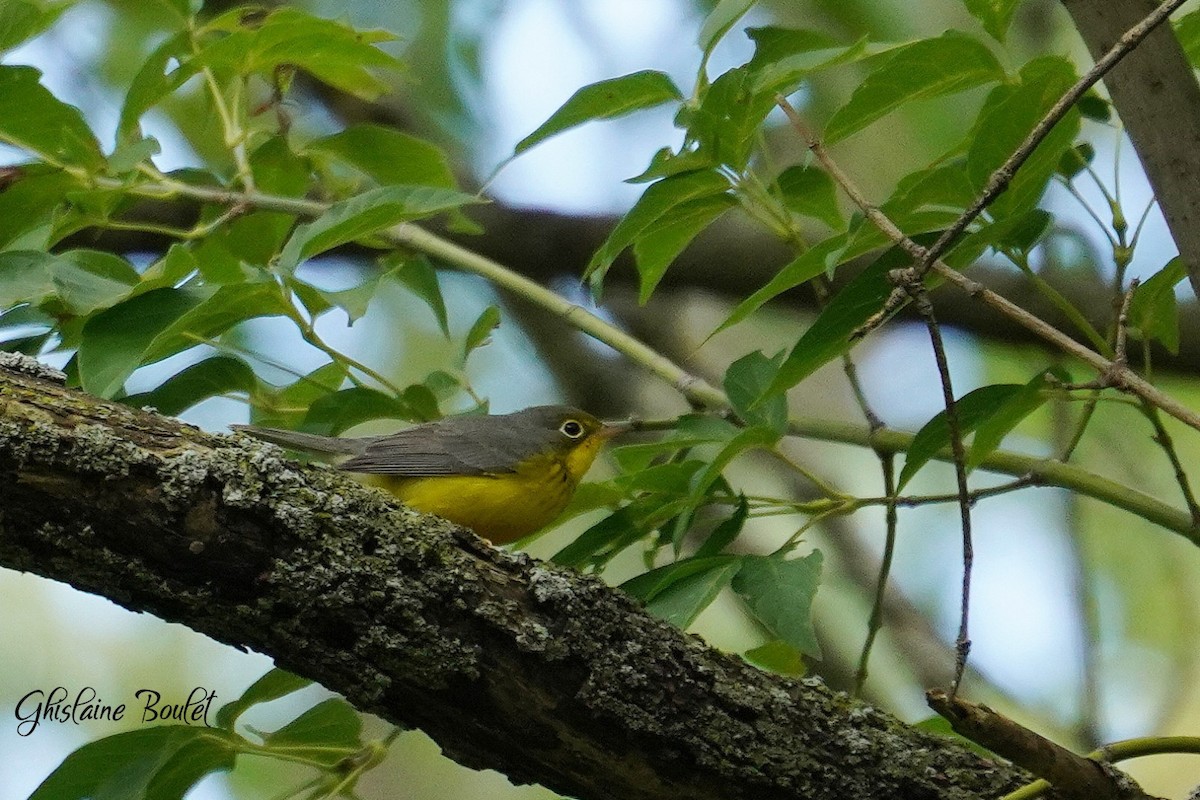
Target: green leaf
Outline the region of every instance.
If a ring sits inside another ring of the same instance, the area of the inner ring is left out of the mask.
[[[403,64],[374,45],[379,42],[395,39],[393,35],[384,31],[359,31],[339,22],[314,16],[297,8],[286,7],[273,10],[265,17],[245,14],[245,9],[235,9],[210,23],[209,30],[227,30],[230,34],[205,46],[193,61],[197,64],[240,75],[257,73],[274,80],[276,70],[282,68],[304,70],[324,83],[365,100],[374,100],[391,89],[389,83],[377,77],[376,72],[403,70]]]
[[[820,582],[823,559],[820,550],[803,557],[788,560],[778,553],[768,556],[745,556],[740,570],[732,583],[733,590],[743,598],[752,614],[774,635],[805,655],[820,657],[821,651],[811,619],[813,601]]]
[[[214,338],[242,321],[268,316],[287,316],[293,311],[292,306],[283,298],[278,284],[271,282],[246,284],[233,284],[220,287],[160,332],[142,354],[143,364],[152,363]]]
[[[583,567],[596,558],[600,554],[614,552],[642,536],[633,507],[625,506],[591,526],[572,542],[558,551],[551,559],[554,563],[578,569]]]
[[[950,209],[956,211],[965,210],[974,200],[978,192],[966,175],[966,160],[963,156],[910,173],[901,179],[892,195],[881,208],[890,216],[898,217],[916,212],[923,209]]]
[[[437,395],[429,383],[438,384],[436,376],[441,375],[445,377],[446,373],[436,372],[426,377],[426,382],[411,385],[405,388],[401,394],[400,398],[407,407],[411,418],[417,421],[430,421],[440,419],[443,415],[440,409]]]
[[[772,100],[775,94],[790,94],[800,87],[804,81],[816,72],[832,67],[857,61],[867,55],[869,40],[865,36],[850,45],[822,42],[819,36],[808,41],[809,46],[765,65],[753,75],[750,87],[755,96]],[[794,37],[790,44],[797,47],[802,43]]]
[[[693,200],[674,206],[649,225],[638,236],[633,245],[633,249],[640,278],[639,302],[644,305],[649,299],[669,266],[695,237],[736,204],[735,198],[726,194],[718,194]]]
[[[847,235],[839,234],[811,247],[779,270],[767,284],[740,302],[723,322],[709,334],[709,338],[743,321],[773,298],[820,275],[830,272],[846,259]]]
[[[231,731],[241,715],[254,705],[269,702],[305,688],[314,683],[310,679],[304,678],[278,668],[273,668],[248,687],[238,699],[226,704],[219,709],[215,719],[217,727]]]
[[[651,465],[616,478],[615,483],[628,495],[645,492],[681,496],[690,494],[693,476],[706,464],[697,458]]]
[[[1113,115],[1113,109],[1109,101],[1103,97],[1094,88],[1089,90],[1077,101],[1076,108],[1083,117],[1098,122],[1109,122]]]
[[[347,315],[348,324],[352,324],[365,315],[371,302],[378,293],[378,286],[384,275],[369,275],[361,284],[342,290],[325,290],[295,278],[286,279],[287,286],[294,291],[311,315],[317,316],[335,307],[342,309]]]
[[[801,652],[786,642],[780,639],[775,639],[761,646],[747,650],[743,655],[746,661],[760,668],[782,675],[792,677],[801,677],[807,672]]]
[[[409,291],[424,302],[432,311],[443,334],[448,338],[450,337],[448,314],[436,271],[431,262],[425,256],[417,254],[392,254],[384,258],[384,263],[389,266],[395,265],[385,277],[396,280]]]
[[[968,11],[979,20],[989,35],[999,42],[1003,43],[1016,10],[1022,0],[964,0]]]
[[[758,75],[745,66],[729,70],[718,77],[703,93],[699,107],[685,106],[677,116],[676,125],[687,129],[688,139],[695,142],[699,151],[716,163],[727,165],[735,171],[741,171],[746,167],[757,141],[758,133],[769,112],[775,107],[775,91],[757,88]]]
[[[714,487],[726,486],[722,476],[723,471],[736,457],[749,450],[771,447],[780,439],[780,433],[760,425],[755,425],[741,430],[721,448],[718,452],[697,474],[693,480],[690,493],[683,503],[684,511],[673,532],[672,539],[676,556],[681,550],[684,536],[690,523],[691,514],[701,505]]]
[[[336,134],[313,141],[306,146],[306,152],[328,154],[354,167],[381,185],[420,185],[456,189],[457,182],[446,154],[434,144],[394,129],[375,125],[364,124],[351,127]]]
[[[695,558],[702,558],[719,555],[730,544],[738,537],[748,516],[749,508],[747,498],[741,494],[738,499],[738,503],[729,517],[716,526],[696,551]]]
[[[72,250],[51,258],[45,265],[55,288],[56,294],[73,313],[83,316],[108,307],[128,295],[140,280],[138,273],[128,261],[106,252],[87,250]]]
[[[464,360],[473,351],[489,342],[492,332],[501,324],[501,315],[498,306],[490,305],[480,314],[469,330],[464,343]]]
[[[279,260],[282,269],[289,272],[306,259],[345,243],[368,236],[405,221],[415,220],[478,201],[474,196],[452,190],[418,186],[387,186],[367,191],[350,199],[336,203],[318,218],[297,228],[285,246]]]
[[[781,435],[785,432],[788,424],[788,413],[786,397],[777,393],[763,401],[764,396],[778,372],[784,356],[783,351],[770,359],[760,351],[755,351],[735,361],[726,372],[724,380],[724,389],[737,416],[749,425],[761,425]]]
[[[649,186],[630,211],[626,214],[594,255],[585,271],[585,277],[591,277],[594,285],[600,281],[607,270],[624,249],[630,246],[645,232],[674,208],[690,201],[722,194],[730,188],[729,180],[713,170],[704,170],[665,178]]]
[[[302,751],[306,757],[316,760],[331,767],[362,748],[362,717],[342,698],[330,698],[309,709],[281,728],[264,736],[264,744],[268,747]]]
[[[625,180],[628,184],[647,183],[657,179],[700,170],[710,169],[718,165],[712,153],[706,150],[691,150],[684,148],[677,152],[665,146],[655,153],[648,167],[641,174]]]
[[[656,568],[628,580],[621,584],[619,588],[644,602],[650,602],[673,584],[689,577],[739,562],[742,557],[734,555],[719,555],[711,557],[696,557],[684,559]]]
[[[160,333],[201,302],[202,297],[194,291],[165,288],[135,296],[91,317],[84,326],[77,359],[81,388],[99,397],[111,397],[122,388],[127,378],[142,363],[142,354]]]
[[[208,773],[231,770],[240,744],[237,738],[227,732],[202,726],[167,725],[150,727],[109,736],[83,746],[71,753],[34,791],[29,800],[174,800],[181,800],[191,787]]]
[[[239,358],[226,355],[218,355],[190,366],[167,379],[154,390],[122,398],[122,402],[135,407],[152,407],[167,415],[177,415],[203,400],[231,392],[244,392],[251,395],[257,390],[258,380],[252,368]]]
[[[719,42],[740,18],[745,15],[754,4],[756,0],[720,0],[714,9],[706,18],[700,30],[697,43],[704,55],[704,61],[707,62],[708,57]]]
[[[56,210],[65,203],[68,193],[81,187],[71,175],[51,167],[34,165],[22,168],[16,177],[0,194],[0,250],[32,249],[48,250]]]
[[[814,166],[808,165],[797,165],[788,168],[776,178],[776,183],[781,193],[785,206],[794,213],[816,219],[836,230],[843,228],[845,224],[838,205],[836,187],[826,172]]]
[[[753,71],[761,71],[778,63],[790,56],[816,51],[836,49],[840,44],[837,40],[825,33],[806,29],[791,29],[772,26],[746,28],[746,34],[754,42],[755,48],[753,56],[747,65]]]
[[[1177,303],[1174,287],[1187,276],[1187,269],[1183,260],[1176,256],[1165,267],[1137,287],[1129,307],[1129,321],[1131,332],[1142,339],[1157,339],[1171,354],[1178,354],[1180,339]]]
[[[0,140],[38,156],[48,163],[58,166],[76,166],[96,174],[104,168],[104,161],[98,142],[77,108],[61,102],[39,83],[41,72],[31,67],[0,65]]]
[[[126,94],[118,123],[118,142],[124,144],[142,139],[140,120],[142,116],[164,98],[178,89],[199,71],[199,66],[193,63],[190,57],[192,53],[190,31],[183,30],[163,42],[151,53],[135,75]]]
[[[893,287],[886,277],[889,271],[909,265],[913,259],[899,247],[892,247],[835,295],[810,328],[803,334],[782,365],[767,394],[784,392],[797,384],[821,366],[849,350],[854,345],[850,337],[870,316],[882,308]]]
[[[969,470],[974,469],[999,447],[1003,440],[1018,424],[1044,404],[1047,399],[1046,391],[1051,385],[1048,375],[1052,375],[1058,382],[1069,382],[1069,377],[1061,368],[1054,367],[1035,376],[1025,385],[1012,394],[978,424],[965,464]]]
[[[1006,217],[998,222],[983,227],[979,230],[979,234],[986,234],[996,249],[1023,252],[1027,253],[1041,241],[1054,219],[1050,213],[1041,208],[1034,208],[1023,215]]]
[[[289,310],[274,283],[222,285],[216,291],[188,289],[158,289],[133,297],[91,317],[83,328],[78,360],[81,385],[85,390],[102,397],[113,397],[123,386],[127,378],[138,367],[158,361],[212,339],[240,322],[256,317],[287,314]]]
[[[722,471],[739,455],[748,450],[769,447],[780,439],[780,434],[773,430],[762,426],[754,426],[743,429],[727,442],[698,475],[694,482],[691,500],[693,505],[698,504],[721,475]]]
[[[996,384],[978,388],[957,399],[955,405],[961,437],[965,437],[998,412],[1009,401],[1024,388],[1019,384]],[[897,491],[901,490],[929,460],[950,444],[950,433],[944,408],[919,430],[907,451],[905,463],[897,484]]]
[[[1068,180],[1072,179],[1093,163],[1096,154],[1094,146],[1087,142],[1080,142],[1067,150],[1063,155],[1058,165],[1057,172]]]
[[[619,117],[632,112],[683,99],[682,95],[669,76],[661,72],[646,70],[588,85],[578,90],[545,122],[516,145],[513,155],[518,155],[548,138],[561,132],[589,121]]]
[[[321,396],[311,404],[301,426],[304,431],[326,435],[339,435],[344,431],[364,422],[377,419],[396,419],[411,420],[414,416],[407,404],[391,396],[370,388],[352,387]]]
[[[825,144],[832,144],[859,130],[893,110],[912,101],[955,93],[1004,79],[1005,72],[990,50],[976,39],[951,29],[936,38],[921,40],[895,49],[882,58],[854,92],[848,102],[833,115],[824,131]]]
[[[724,556],[704,560],[713,564],[702,571],[673,581],[656,593],[646,606],[647,612],[681,629],[687,629],[701,612],[710,605],[737,575],[742,565],[742,556]]]
[[[0,0],[0,52],[10,50],[41,33],[54,24],[62,13],[73,5],[73,0],[48,4],[31,0]]]
[[[121,174],[133,171],[143,164],[149,164],[152,157],[161,151],[161,147],[156,138],[150,137],[119,144],[109,158],[109,167],[112,172]]]
[[[973,131],[967,158],[967,173],[976,189],[982,190],[993,172],[1006,161],[1050,108],[1076,81],[1075,69],[1070,62],[1061,57],[1045,57],[1033,60],[1021,69],[1021,84],[1015,87],[1003,86],[993,90],[985,102]],[[1006,190],[989,209],[996,218],[1026,212],[1035,206],[1066,152],[1073,144],[1079,132],[1080,115],[1073,109],[1057,124],[1013,177]]]
[[[346,380],[347,372],[345,365],[337,361],[332,361],[303,376],[291,384],[273,389],[260,386],[251,406],[251,423],[259,426],[295,429],[300,427],[309,407],[320,398],[339,389]]]

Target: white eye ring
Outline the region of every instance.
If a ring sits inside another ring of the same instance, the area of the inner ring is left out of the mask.
[[[566,436],[572,439],[577,439],[583,436],[585,432],[584,426],[576,420],[571,419],[562,423],[559,430]]]

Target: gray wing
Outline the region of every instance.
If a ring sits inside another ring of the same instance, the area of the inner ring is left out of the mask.
[[[537,434],[531,436],[529,431],[497,423],[495,417],[458,417],[412,428],[395,434],[369,439],[361,453],[339,465],[340,470],[407,477],[459,475],[473,475],[513,472],[515,463],[543,449],[545,444]]]

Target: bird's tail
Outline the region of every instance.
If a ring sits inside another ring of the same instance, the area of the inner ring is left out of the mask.
[[[232,429],[258,439],[290,449],[320,454],[335,455],[354,455],[360,453],[363,448],[363,443],[353,438],[332,437],[271,428],[266,428],[244,425],[231,425]]]

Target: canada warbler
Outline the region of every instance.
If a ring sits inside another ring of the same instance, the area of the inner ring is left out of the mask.
[[[509,543],[550,523],[563,511],[603,443],[629,426],[604,423],[587,413],[571,407],[556,405],[533,407],[506,415],[453,417],[415,426],[392,435],[357,438],[333,437],[240,425],[232,426],[255,437],[291,449],[348,458],[337,465],[340,469],[370,476],[366,481],[389,491],[410,507],[454,521],[499,544]]]

